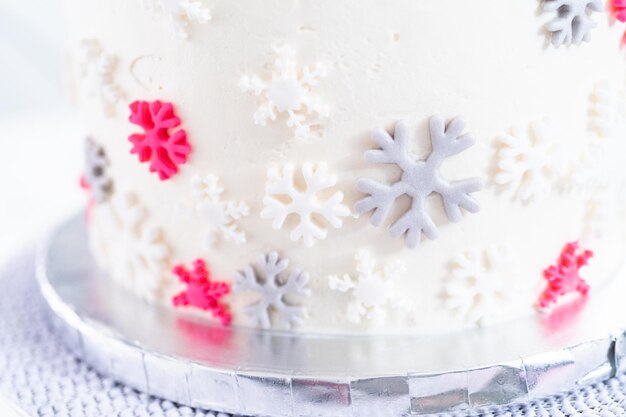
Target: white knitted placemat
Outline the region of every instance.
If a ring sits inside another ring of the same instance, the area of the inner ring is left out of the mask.
[[[226,414],[207,412],[177,405],[170,402],[151,397],[124,386],[98,374],[68,351],[57,336],[51,332],[46,322],[43,301],[38,291],[34,274],[34,251],[30,250],[0,269],[0,393],[28,414],[33,416],[84,417],[114,416],[125,417],[163,416],[228,417]],[[621,375],[606,382],[583,388],[568,395],[562,395],[520,406],[489,410],[479,414],[488,417],[495,416],[560,417],[564,416],[601,417],[626,416],[626,375]]]

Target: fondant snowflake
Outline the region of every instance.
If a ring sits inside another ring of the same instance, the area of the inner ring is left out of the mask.
[[[546,30],[551,33],[552,39],[552,44],[557,47],[564,45],[579,44],[584,41],[587,42],[591,40],[591,30],[598,25],[591,18],[592,12],[600,12],[604,11],[602,0],[544,0],[543,7],[544,12],[549,13],[553,13],[556,15],[551,21],[546,24]]]
[[[508,294],[512,291],[505,283],[505,278],[509,277],[512,272],[510,255],[505,249],[493,246],[489,246],[483,250],[475,248],[454,259],[450,277],[446,281],[444,285],[445,304],[447,308],[463,317],[467,322],[478,325],[487,325],[499,314],[503,305],[509,301]]]
[[[589,129],[600,137],[607,137],[611,135],[614,125],[616,117],[616,100],[614,91],[608,82],[601,82],[596,84],[590,97],[589,120]]]
[[[196,216],[201,219],[208,228],[204,236],[203,243],[204,247],[208,249],[213,248],[220,234],[225,240],[234,242],[238,244],[242,244],[246,242],[246,233],[240,230],[236,221],[249,215],[249,206],[244,202],[231,201],[222,199],[222,194],[224,190],[219,183],[219,178],[215,175],[211,174],[204,177],[196,176],[192,177],[192,185],[195,198],[195,204],[193,210]]]
[[[124,94],[120,86],[115,82],[115,75],[117,63],[115,57],[105,52],[97,41],[90,39],[81,42],[80,51],[81,56],[80,59],[81,73],[82,77],[86,79],[89,85],[89,94],[99,99],[101,103],[103,111],[106,116],[111,117],[115,115],[115,106],[124,98]]]
[[[408,126],[402,121],[396,123],[393,137],[382,128],[374,129],[372,137],[380,149],[366,151],[365,158],[368,163],[395,164],[403,171],[402,175],[398,181],[390,185],[385,184],[369,179],[360,178],[357,183],[358,190],[369,195],[356,203],[355,208],[358,213],[373,211],[370,221],[374,226],[380,226],[388,215],[397,199],[404,195],[411,197],[411,208],[390,226],[390,235],[395,238],[405,235],[406,246],[413,249],[419,244],[422,233],[431,240],[438,237],[437,227],[427,212],[426,204],[427,198],[434,194],[439,194],[443,200],[445,212],[449,220],[455,222],[460,221],[462,216],[461,208],[473,213],[479,212],[479,204],[469,195],[484,188],[482,180],[475,178],[449,182],[442,177],[439,171],[444,160],[467,149],[474,144],[474,139],[468,134],[462,134],[465,124],[460,118],[455,118],[447,127],[442,117],[434,116],[430,118],[430,137],[432,145],[432,151],[426,160],[418,160],[410,153]]]
[[[584,296],[589,292],[589,286],[579,273],[580,269],[587,264],[589,260],[593,255],[592,251],[580,249],[578,242],[573,242],[565,245],[556,264],[550,266],[543,271],[544,278],[548,281],[548,285],[541,295],[538,302],[538,306],[543,309],[547,308],[557,302],[559,298],[567,294],[577,292]]]
[[[189,31],[189,26],[194,22],[202,24],[206,23],[211,20],[211,13],[209,8],[204,5],[203,0],[144,0],[144,8],[148,11],[152,13],[160,11],[168,16],[178,36],[182,39],[188,39],[190,34]]]
[[[554,160],[552,156],[552,147],[545,133],[545,127],[541,122],[530,123],[526,130],[519,127],[512,128],[511,133],[500,138],[500,148],[497,154],[497,165],[498,171],[495,177],[495,183],[503,187],[511,196],[525,202],[549,190],[551,185],[550,181],[554,174]]]
[[[612,0],[612,7],[615,18],[621,22],[626,22],[626,0]]]
[[[266,255],[259,256],[257,270],[251,265],[246,266],[244,270],[237,273],[233,289],[238,292],[253,292],[259,299],[246,307],[246,312],[254,323],[254,325],[267,329],[274,327],[278,328],[289,329],[296,325],[300,325],[306,316],[306,308],[297,303],[297,298],[307,297],[311,296],[311,290],[306,287],[309,280],[309,275],[296,269],[286,276],[281,278],[281,274],[288,269],[288,261],[279,258],[278,252],[272,252]]]
[[[616,224],[616,214],[617,200],[616,196],[621,193],[602,187],[597,189],[589,200],[587,204],[586,220],[583,232],[584,242],[604,239],[608,231],[612,229],[612,225]]]
[[[406,265],[400,261],[387,264],[383,269],[376,268],[376,264],[371,255],[368,251],[363,250],[358,252],[355,258],[357,263],[356,270],[357,274],[355,278],[348,274],[341,276],[329,276],[329,288],[345,293],[350,292],[353,299],[347,306],[347,317],[350,322],[359,323],[364,319],[369,320],[379,325],[385,325],[388,308],[394,300],[394,287],[396,282],[406,271]]]
[[[586,146],[580,157],[576,160],[571,169],[571,182],[577,189],[585,191],[591,190],[611,189],[615,194],[620,194],[620,189],[626,185],[626,173],[623,169],[623,156],[626,151],[626,143],[617,133],[612,136],[593,141]]]
[[[153,300],[158,294],[164,281],[164,277],[168,269],[170,249],[164,241],[161,230],[157,227],[147,222],[147,210],[138,203],[134,194],[126,193],[114,202],[114,212],[118,230],[118,235],[112,248],[115,268],[113,275],[124,286],[147,300]]]
[[[128,121],[143,128],[145,132],[133,134],[128,138],[133,145],[131,153],[138,155],[140,162],[149,162],[149,172],[156,172],[161,180],[165,180],[178,173],[178,165],[186,163],[188,154],[192,151],[188,142],[185,130],[177,129],[181,123],[180,119],[175,115],[173,105],[169,103],[163,103],[157,100],[153,102],[135,101],[130,106],[131,114]]]
[[[95,203],[101,203],[108,200],[113,190],[113,183],[111,179],[107,174],[107,168],[109,164],[104,148],[97,144],[92,140],[88,138],[85,142],[85,162],[83,178],[84,184],[84,188],[89,190],[91,197]]]
[[[312,136],[312,128],[318,128],[322,119],[328,117],[329,111],[328,106],[324,104],[320,98],[312,93],[312,89],[318,84],[319,80],[327,76],[327,67],[319,62],[313,68],[305,67],[300,71],[296,68],[295,51],[287,46],[273,48],[276,55],[276,59],[273,65],[271,77],[265,80],[258,76],[242,76],[239,85],[243,92],[254,94],[258,99],[259,104],[254,116],[255,123],[262,126],[266,125],[268,120],[275,121],[278,113],[285,113],[287,117],[286,123],[288,127],[295,128],[295,137],[304,138]]]
[[[308,247],[313,246],[316,240],[322,240],[327,237],[328,231],[323,225],[323,219],[334,228],[340,228],[343,223],[341,218],[350,215],[350,209],[341,203],[344,196],[342,192],[337,191],[327,198],[321,200],[319,194],[335,186],[337,182],[336,176],[328,174],[328,166],[323,163],[315,165],[311,163],[302,164],[301,170],[304,181],[304,187],[299,187],[294,178],[295,168],[293,164],[286,164],[280,172],[277,168],[269,168],[264,203],[264,208],[261,213],[261,218],[273,220],[272,226],[276,231],[282,228],[288,216],[294,215],[299,218],[297,226],[290,232],[291,241],[302,241]]]
[[[85,211],[85,220],[88,226],[91,222],[93,210],[96,204],[95,200],[92,193],[91,185],[86,182],[84,175],[81,175],[79,182],[80,188],[84,191],[87,201]]]
[[[232,317],[227,306],[223,305],[220,300],[230,293],[230,285],[225,282],[211,281],[211,275],[204,260],[198,258],[193,264],[193,270],[188,270],[182,265],[178,265],[174,267],[173,272],[187,288],[172,298],[173,305],[177,307],[186,306],[194,307],[209,312],[224,325],[230,324]]]

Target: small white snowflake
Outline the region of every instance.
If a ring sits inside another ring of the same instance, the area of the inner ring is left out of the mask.
[[[324,240],[327,236],[328,230],[323,227],[322,220],[326,220],[333,228],[340,228],[343,224],[341,218],[350,215],[350,209],[341,203],[344,196],[341,191],[337,191],[325,199],[321,199],[320,193],[335,186],[337,182],[337,176],[328,174],[328,166],[323,163],[315,165],[311,163],[302,164],[301,170],[304,181],[303,189],[296,184],[294,176],[295,168],[293,164],[286,164],[280,172],[277,168],[269,168],[264,203],[264,208],[261,213],[261,218],[273,220],[272,225],[275,230],[281,229],[289,216],[293,215],[299,218],[298,224],[290,233],[291,240],[295,242],[302,240],[306,247],[312,247],[316,240]]]
[[[116,227],[115,236],[115,245],[110,246],[114,266],[113,277],[131,291],[147,300],[154,300],[165,280],[165,276],[168,272],[170,249],[164,241],[161,230],[157,227],[147,222],[147,210],[138,203],[135,195],[131,193],[126,193],[113,201],[113,210]]]
[[[347,317],[350,322],[359,323],[365,318],[379,325],[384,325],[386,321],[387,311],[394,299],[394,289],[396,281],[407,271],[405,263],[398,261],[387,264],[383,269],[377,269],[376,264],[370,253],[365,250],[361,250],[355,256],[357,273],[355,278],[348,274],[344,274],[341,278],[335,275],[329,276],[329,285],[330,289],[345,293],[350,292],[353,299],[349,304],[347,310]]]
[[[605,171],[602,164],[604,157],[604,150],[594,140],[594,143],[589,144],[583,152],[572,162],[568,168],[568,173],[559,182],[559,189],[566,191],[592,189],[605,183]]]
[[[608,82],[603,81],[596,84],[590,98],[589,119],[588,123],[590,132],[588,136],[588,142],[577,157],[573,158],[569,165],[565,180],[569,182],[569,187],[580,190],[591,190],[595,192],[600,189],[609,189],[617,193],[622,187],[626,186],[626,172],[623,168],[623,156],[626,152],[626,143],[621,132],[626,121],[626,110],[619,109],[626,109],[626,93],[622,96],[621,92]]]
[[[617,198],[615,193],[606,188],[599,188],[588,201],[586,209],[587,209],[583,234],[583,241],[587,242],[600,241],[606,237],[612,226],[616,224],[617,206]]]
[[[510,276],[513,272],[510,254],[504,249],[491,246],[483,250],[473,249],[455,259],[450,276],[444,284],[445,306],[449,309],[463,317],[467,322],[478,325],[487,325],[497,316],[502,307],[509,299],[511,288],[507,288],[505,283],[510,281]]]
[[[595,86],[590,98],[589,119],[589,129],[600,137],[604,138],[610,136],[615,126],[616,118],[616,98],[612,86],[607,82],[598,82]]]
[[[626,154],[626,142],[620,135],[618,129],[615,129],[613,134],[604,138],[597,136],[592,136],[590,143],[586,146],[578,158],[570,165],[569,169],[568,178],[572,187],[583,190],[596,190],[602,188],[610,188],[615,190],[619,190],[626,186],[626,172],[623,168],[623,155]]]
[[[309,275],[297,269],[292,271],[288,276],[281,278],[281,274],[287,270],[289,262],[280,258],[277,252],[272,252],[267,255],[259,256],[257,269],[250,265],[246,266],[244,270],[236,274],[233,290],[237,292],[253,292],[259,299],[246,307],[246,312],[257,326],[267,329],[271,328],[274,321],[274,327],[280,329],[289,329],[302,323],[307,314],[306,308],[297,302],[297,298],[310,297],[312,292],[307,287]]]
[[[190,35],[189,31],[189,27],[192,22],[203,24],[211,20],[211,13],[209,8],[204,5],[203,0],[144,0],[144,8],[148,11],[152,13],[160,11],[167,15],[171,22],[178,36],[182,39],[188,39]]]
[[[80,61],[81,75],[87,82],[89,86],[88,94],[93,97],[97,97],[100,100],[104,114],[108,117],[114,116],[116,105],[124,98],[124,94],[122,90],[115,80],[115,75],[117,64],[116,59],[113,55],[107,54],[96,40],[91,39],[82,41],[80,47]]]
[[[510,195],[524,202],[529,201],[541,194],[550,190],[551,186],[551,181],[556,174],[555,160],[553,156],[553,146],[546,136],[545,127],[541,122],[530,123],[527,129],[516,127],[512,128],[511,133],[500,138],[500,148],[497,154],[497,165],[498,171],[495,177],[495,183],[505,188]]]
[[[563,45],[570,46],[572,43],[577,45],[584,41],[587,42],[591,40],[591,30],[598,25],[591,18],[592,12],[600,12],[604,11],[604,6],[602,0],[544,0],[543,5],[544,12],[549,13],[554,13],[557,15],[546,25],[546,29],[552,36],[552,44],[557,47]]]
[[[254,120],[257,125],[265,126],[269,120],[275,121],[278,113],[285,113],[287,117],[286,125],[290,128],[295,128],[295,135],[299,138],[312,137],[312,128],[318,128],[322,120],[329,116],[329,107],[322,102],[321,98],[312,94],[312,88],[316,86],[321,78],[326,77],[328,70],[325,64],[317,63],[314,68],[305,67],[300,71],[296,68],[295,51],[287,46],[273,48],[276,55],[276,59],[273,65],[271,77],[265,80],[256,75],[251,77],[244,75],[240,80],[239,86],[244,92],[254,94],[258,99],[258,108],[254,115]]]
[[[220,234],[226,241],[231,241],[237,244],[242,244],[246,243],[247,239],[245,232],[241,231],[237,223],[237,221],[249,215],[250,211],[249,206],[244,201],[239,201],[223,200],[222,196],[224,189],[219,182],[219,177],[213,174],[210,174],[204,177],[194,176],[191,181],[194,197],[194,203],[190,209],[188,206],[182,205],[184,210],[202,220],[207,227],[206,231],[203,238],[203,245],[206,249],[210,249],[214,248]]]

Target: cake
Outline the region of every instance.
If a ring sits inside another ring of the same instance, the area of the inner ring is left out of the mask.
[[[625,170],[621,162],[626,128],[626,58],[623,46],[626,4],[620,0],[605,4],[599,0],[420,0],[334,0],[237,0],[68,0],[72,79],[80,119],[86,130],[86,163],[82,183],[88,195],[87,223],[93,255],[109,280],[146,301],[202,317],[221,326],[239,326],[313,333],[375,334],[380,333],[443,333],[548,314],[571,301],[600,296],[617,274],[626,248]]]

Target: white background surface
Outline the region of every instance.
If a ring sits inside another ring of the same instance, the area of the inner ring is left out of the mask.
[[[0,265],[28,244],[36,240],[60,220],[70,215],[84,204],[84,198],[78,186],[82,160],[81,131],[74,123],[68,109],[63,78],[65,63],[62,2],[58,0],[0,0]],[[0,397],[0,417],[11,417],[17,413]]]
[[[33,240],[61,218],[67,216],[80,205],[81,193],[77,186],[81,168],[81,131],[73,124],[66,98],[64,80],[65,57],[62,2],[58,0],[30,0],[26,1],[0,0],[0,260],[4,261],[28,242]]]

